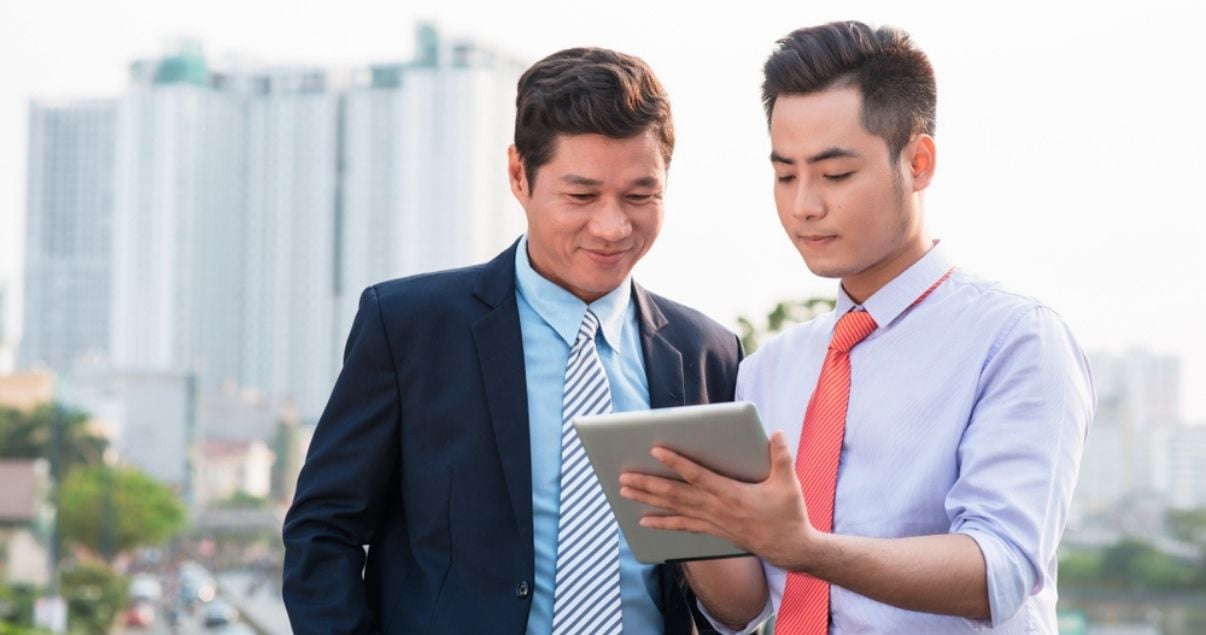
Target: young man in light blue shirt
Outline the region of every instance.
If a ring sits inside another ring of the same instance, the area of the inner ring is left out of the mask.
[[[1046,306],[968,273],[924,229],[922,197],[936,169],[934,76],[927,58],[902,31],[845,22],[798,30],[781,40],[765,66],[764,100],[769,121],[777,212],[788,236],[814,274],[839,280],[837,309],[784,333],[741,364],[736,398],[755,402],[771,436],[772,474],[763,483],[745,484],[726,479],[671,452],[657,448],[653,454],[684,477],[687,484],[630,473],[621,477],[625,496],[672,511],[672,515],[643,519],[647,526],[716,534],[761,557],[730,560],[722,574],[719,565],[687,566],[688,577],[710,618],[724,632],[749,632],[777,609],[777,633],[955,632],[1055,633],[1057,553],[1094,405],[1093,387],[1084,354],[1059,316]],[[834,468],[828,476],[817,466],[831,460]],[[854,336],[847,323],[866,326]],[[832,454],[817,449],[832,440]]]

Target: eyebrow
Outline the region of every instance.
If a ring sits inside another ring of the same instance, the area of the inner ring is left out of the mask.
[[[860,155],[852,150],[838,147],[832,147],[805,159],[805,163],[812,164],[827,160],[839,158],[858,158]],[[796,161],[782,156],[773,151],[769,154],[771,162],[789,165],[795,165]]]
[[[597,187],[603,185],[603,181],[577,175],[570,174],[562,177],[561,180],[570,185],[589,187]],[[630,187],[656,187],[659,183],[658,179],[650,176],[635,179],[630,185]]]
[[[648,177],[639,178],[633,181],[631,185],[635,187],[643,187],[647,188],[652,187],[656,187],[659,183],[655,177],[648,176]]]
[[[571,185],[594,187],[602,185],[602,182],[598,180],[571,174],[563,176],[561,180]]]

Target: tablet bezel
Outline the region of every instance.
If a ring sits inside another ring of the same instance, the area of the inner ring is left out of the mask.
[[[672,449],[722,475],[746,482],[756,482],[766,479],[770,472],[769,443],[755,405],[749,402],[727,402],[575,417],[573,424],[633,554],[638,561],[649,564],[750,555],[732,543],[711,535],[642,527],[639,522],[643,515],[658,510],[619,496],[619,475],[626,470],[678,479],[677,475],[650,455],[654,444]]]

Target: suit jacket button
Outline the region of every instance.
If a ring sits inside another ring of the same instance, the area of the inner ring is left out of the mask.
[[[526,581],[521,581],[517,586],[515,590],[517,598],[523,599],[527,598],[531,594],[531,589],[530,584]]]

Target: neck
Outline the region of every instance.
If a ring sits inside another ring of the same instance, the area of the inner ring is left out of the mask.
[[[924,231],[915,238],[910,239],[893,252],[871,267],[856,274],[842,279],[841,284],[848,296],[857,304],[862,304],[878,291],[918,261],[933,247],[934,243]]]

